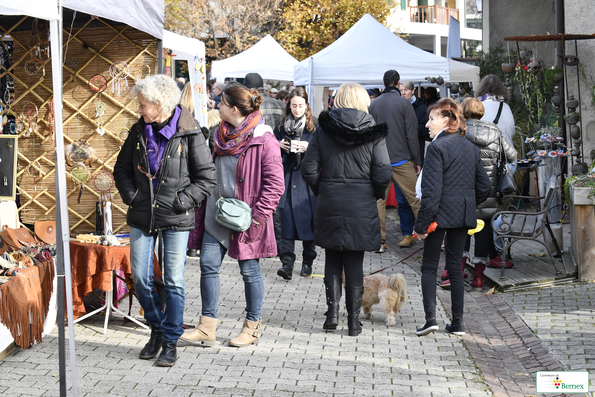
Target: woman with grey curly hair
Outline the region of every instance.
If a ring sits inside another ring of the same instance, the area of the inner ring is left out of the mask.
[[[127,213],[127,222],[130,228],[131,266],[136,295],[145,312],[144,317],[151,327],[151,338],[140,352],[140,359],[150,359],[162,351],[155,365],[169,367],[174,365],[177,357],[176,348],[177,339],[183,334],[183,319],[185,292],[183,280],[187,244],[190,231],[195,228],[195,210],[211,193],[215,185],[215,168],[202,132],[189,111],[184,106],[178,106],[181,94],[175,81],[165,75],[153,75],[139,81],[130,92],[138,98],[140,119],[131,127],[130,132],[118,156],[114,169],[115,182],[124,203],[129,206]],[[165,302],[161,301],[155,288],[153,268],[153,252],[158,235],[162,236],[164,255],[163,259],[164,289]]]

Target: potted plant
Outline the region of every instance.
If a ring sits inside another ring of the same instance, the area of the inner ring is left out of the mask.
[[[566,179],[564,186],[565,196],[575,205],[595,205],[595,173],[586,173],[588,174],[572,176]]]
[[[580,113],[576,112],[572,112],[565,115],[565,119],[568,124],[573,125],[578,123],[580,119]]]

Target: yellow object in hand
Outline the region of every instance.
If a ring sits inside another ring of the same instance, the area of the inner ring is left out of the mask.
[[[479,219],[477,219],[477,227],[473,229],[470,229],[468,232],[469,235],[472,235],[480,231],[484,228],[485,224],[485,223],[483,220]]]

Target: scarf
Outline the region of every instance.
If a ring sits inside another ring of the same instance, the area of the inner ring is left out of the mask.
[[[147,156],[149,163],[149,173],[154,176],[153,183],[155,189],[158,181],[160,165],[167,142],[176,133],[178,121],[181,114],[181,108],[177,106],[172,114],[164,123],[155,123],[145,124],[144,130],[146,146]]]
[[[248,115],[248,116],[236,129],[232,125],[225,121],[221,121],[220,125],[214,137],[214,150],[217,155],[231,155],[238,158],[244,150],[251,138],[253,134],[255,127],[260,124],[265,124],[260,109]]]
[[[301,117],[297,119],[291,113],[285,118],[284,125],[284,129],[286,134],[290,139],[295,140],[300,140],[306,123],[306,118],[304,113]]]

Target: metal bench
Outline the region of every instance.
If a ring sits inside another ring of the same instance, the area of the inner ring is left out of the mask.
[[[559,245],[552,231],[547,214],[551,207],[555,194],[555,188],[550,188],[546,196],[542,197],[524,196],[511,195],[504,198],[510,202],[516,201],[516,204],[510,204],[504,207],[508,210],[495,213],[491,221],[495,235],[494,239],[495,244],[499,238],[502,243],[501,266],[501,274],[500,279],[506,278],[505,273],[505,263],[508,255],[510,257],[510,247],[516,242],[520,240],[530,240],[538,242],[545,247],[549,256],[552,260],[556,275],[562,274],[557,265],[557,261],[551,251],[545,239],[544,233],[547,230],[557,251],[557,254],[561,252]],[[519,205],[530,200],[537,201],[537,209],[533,211],[519,210]],[[498,217],[502,216],[500,224],[496,227]],[[541,199],[545,199],[543,205],[541,205]]]

